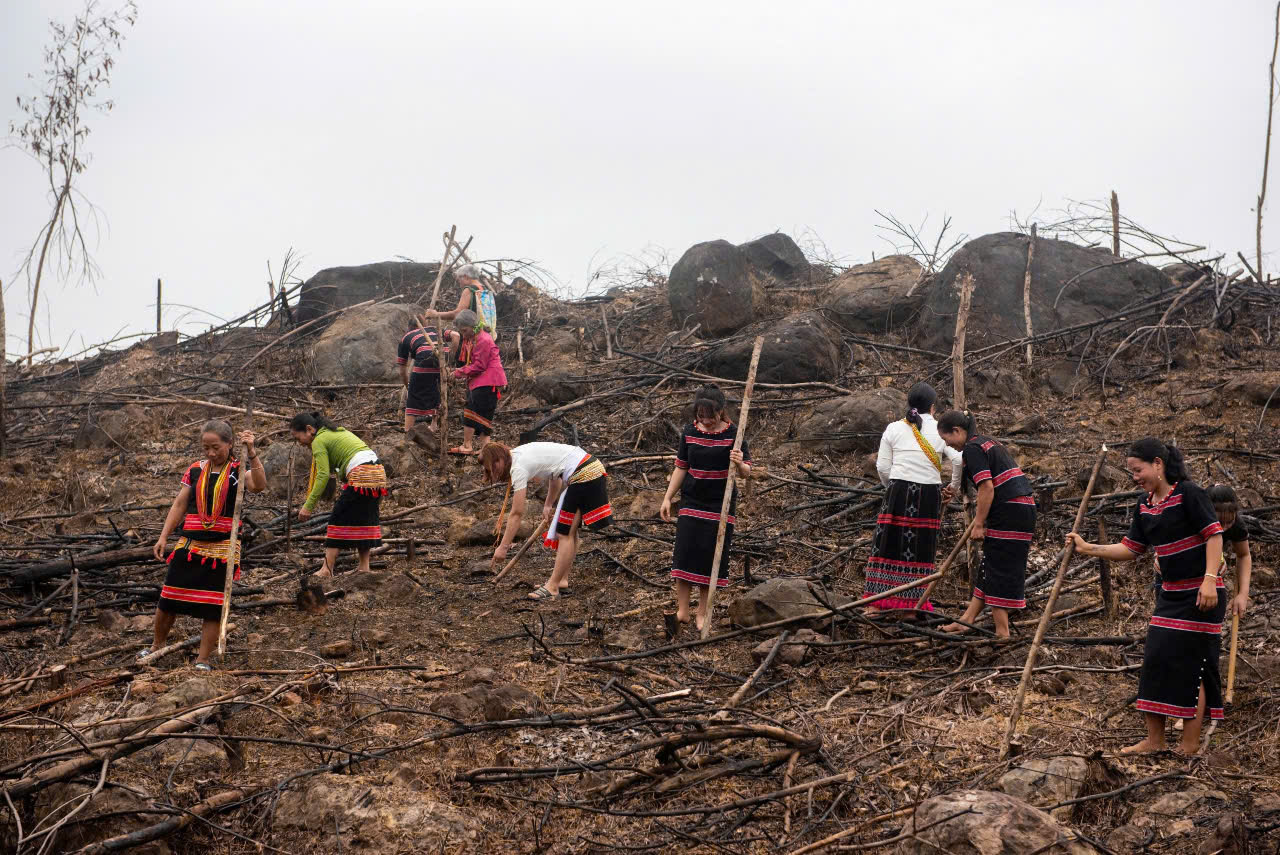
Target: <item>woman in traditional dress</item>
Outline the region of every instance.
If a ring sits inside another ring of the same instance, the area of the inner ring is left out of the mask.
[[[398,370],[407,391],[404,412],[404,423],[406,433],[412,430],[418,418],[425,418],[429,429],[434,431],[434,421],[440,401],[440,367],[436,332],[423,327],[410,330],[402,338],[399,345],[397,357]]]
[[[920,381],[909,392],[905,417],[888,425],[881,439],[876,465],[879,478],[887,489],[877,520],[871,555],[866,568],[864,598],[885,592],[932,574],[943,503],[949,500],[959,485],[963,465],[961,455],[944,443],[938,433],[934,412],[936,393],[929,384]],[[919,586],[871,604],[877,608],[914,610],[925,589]],[[942,489],[942,476],[947,463],[951,467],[950,487]],[[920,608],[932,612],[932,603],[926,601]]]
[[[738,428],[727,419],[725,395],[716,385],[707,385],[698,391],[693,404],[693,422],[683,429],[672,474],[660,508],[660,517],[667,522],[673,522],[672,501],[679,490],[680,502],[671,574],[675,582],[678,622],[688,624],[692,586],[702,589],[695,623],[700,631],[705,622],[709,600],[706,592],[710,585],[721,510],[730,466],[735,468],[737,478],[746,479],[750,474],[750,456],[745,436],[739,451],[733,449]],[[728,585],[728,560],[735,521],[736,488],[730,506],[716,587]]]
[[[474,312],[494,340],[498,338],[496,304],[494,292],[487,286],[483,273],[477,265],[468,263],[459,268],[454,274],[456,279],[462,288],[457,305],[453,310],[447,311],[428,310],[423,316],[429,319],[438,318],[443,321],[454,321],[459,313],[468,310]]]
[[[464,431],[462,445],[449,449],[451,453],[469,455],[475,453],[474,442],[478,435],[481,449],[488,443],[493,431],[493,420],[502,390],[508,382],[497,345],[472,310],[463,310],[455,319],[459,341],[457,347],[460,365],[453,373],[454,378],[467,379],[468,388],[463,417]]]
[[[1232,615],[1244,616],[1250,601],[1251,572],[1252,562],[1248,531],[1241,522],[1239,515],[1239,502],[1235,492],[1228,484],[1212,486],[1207,492],[1223,531],[1224,545],[1230,543],[1235,556],[1235,594],[1230,603],[1229,610]]]
[[[140,658],[164,646],[179,613],[203,619],[200,647],[195,664],[196,670],[210,671],[209,659],[218,639],[228,563],[233,566],[233,579],[240,576],[239,542],[235,557],[230,556],[230,537],[241,475],[249,492],[265,491],[268,481],[254,446],[254,435],[246,430],[239,435],[249,467],[245,472],[241,461],[232,456],[232,429],[225,421],[213,420],[204,425],[201,437],[205,458],[186,467],[179,490],[152,551],[157,560],[163,560],[168,538],[176,531],[181,535],[168,559],[168,568],[155,615],[152,647],[138,653]]]
[[[1136,505],[1129,531],[1119,544],[1100,545],[1087,542],[1074,531],[1066,536],[1079,554],[1114,561],[1132,560],[1154,548],[1161,579],[1155,610],[1148,625],[1136,707],[1144,713],[1147,735],[1140,742],[1122,749],[1122,753],[1149,753],[1164,750],[1166,716],[1184,719],[1180,748],[1188,756],[1197,752],[1206,709],[1213,720],[1224,717],[1219,671],[1220,632],[1226,608],[1225,587],[1218,574],[1222,561],[1223,530],[1206,491],[1187,478],[1181,451],[1154,438],[1145,438],[1132,444],[1125,462],[1135,483],[1147,493]]]
[[[375,453],[353,433],[333,424],[318,412],[296,414],[289,425],[296,441],[311,449],[312,463],[306,499],[298,515],[304,521],[310,518],[324,492],[332,472],[337,472],[343,482],[330,514],[326,533],[324,565],[315,575],[327,578],[333,575],[339,550],[352,547],[358,551],[358,571],[369,571],[370,551],[381,544],[379,506],[382,497],[387,494],[386,474]]]
[[[1026,565],[1035,530],[1036,508],[1032,487],[1012,456],[1002,445],[989,437],[978,434],[974,417],[970,413],[951,410],[938,420],[938,432],[947,445],[962,453],[964,481],[974,486],[977,492],[975,519],[970,539],[983,541],[983,561],[967,608],[960,620],[942,627],[944,631],[965,632],[977,618],[984,603],[991,608],[997,637],[1009,638],[1009,610],[1024,609]]]
[[[612,511],[609,501],[605,468],[595,457],[577,446],[547,442],[532,442],[512,448],[491,441],[480,451],[485,483],[509,482],[510,511],[502,537],[492,556],[495,563],[505,559],[518,531],[525,511],[528,486],[534,480],[546,481],[547,488],[542,517],[547,529],[544,545],[557,551],[553,570],[548,580],[529,595],[530,600],[554,599],[569,589],[568,574],[576,557],[580,526],[595,531],[611,524]]]

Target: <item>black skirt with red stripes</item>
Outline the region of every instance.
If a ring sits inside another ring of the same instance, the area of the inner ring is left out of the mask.
[[[162,611],[193,616],[205,620],[220,620],[227,572],[226,563],[214,561],[179,547],[171,553],[158,607]]]
[[[679,509],[671,575],[675,579],[703,587],[710,586],[720,515],[720,507],[713,509],[693,505]],[[731,507],[727,522],[725,538],[717,579],[717,588],[727,586],[729,582],[729,557],[736,520]]]
[[[864,598],[919,580],[933,572],[937,541],[940,527],[941,501],[941,485],[919,483],[896,479],[890,482],[879,514],[870,557],[865,572]],[[872,605],[882,609],[915,609],[917,602],[924,593],[924,585],[878,601]],[[926,601],[920,609],[932,612],[933,604]]]
[[[415,367],[409,381],[405,410],[405,414],[419,418],[435,417],[440,403],[440,380],[439,369],[429,370]]]
[[[324,544],[325,548],[350,548],[360,550],[373,548],[381,545],[380,508],[381,492],[375,491],[359,490],[345,483],[334,503],[327,528]]]
[[[986,522],[986,532],[983,544],[983,559],[979,576],[973,588],[973,596],[990,606],[1007,609],[1024,609],[1026,566],[1035,529],[1036,512],[1035,501],[1030,495],[992,504]]]
[[[463,426],[472,428],[477,435],[493,435],[493,420],[501,395],[499,388],[495,386],[481,386],[468,390],[463,416]]]
[[[1163,582],[1157,591],[1157,605],[1148,627],[1136,706],[1141,711],[1185,719],[1195,717],[1201,684],[1206,692],[1206,718],[1219,720],[1225,717],[1219,665],[1222,626],[1227,607],[1227,592],[1220,578],[1217,583],[1217,604],[1213,609],[1201,612],[1196,604],[1198,590],[1204,577]]]

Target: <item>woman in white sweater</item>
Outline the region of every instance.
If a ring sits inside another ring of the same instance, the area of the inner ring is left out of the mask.
[[[938,433],[934,412],[937,394],[929,384],[921,382],[912,387],[908,396],[908,411],[903,419],[890,423],[883,434],[877,458],[877,472],[887,491],[878,516],[871,556],[866,567],[864,598],[919,580],[933,572],[942,507],[958,489],[963,469],[963,459],[958,452],[946,445]],[[883,609],[914,609],[925,588],[919,586],[878,601],[872,606]],[[949,467],[949,487],[942,488],[942,476]],[[920,608],[932,612],[933,605],[926,601]]]

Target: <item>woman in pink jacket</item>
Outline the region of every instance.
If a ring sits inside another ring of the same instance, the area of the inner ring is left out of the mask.
[[[471,455],[479,452],[473,445],[475,437],[479,436],[479,445],[482,449],[488,442],[493,430],[493,419],[501,393],[507,382],[498,347],[485,327],[479,324],[476,314],[469,309],[458,312],[455,322],[460,340],[458,351],[461,365],[453,371],[454,378],[468,378],[468,391],[463,415],[464,435],[462,445],[450,449],[450,453]]]

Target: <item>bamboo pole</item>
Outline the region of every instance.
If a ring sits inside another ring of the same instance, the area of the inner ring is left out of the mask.
[[[1232,617],[1232,626],[1230,646],[1230,656],[1228,670],[1227,686],[1224,700],[1229,706],[1233,701],[1234,684],[1235,678],[1238,646],[1239,614],[1235,613]]]
[[[224,594],[218,636],[217,653],[220,657],[225,655],[225,645],[237,553],[240,541],[240,528],[243,510],[247,493],[247,484],[253,463],[246,458],[247,467],[242,464],[238,484],[236,503],[233,512],[231,531],[228,541],[228,553],[225,568]],[[251,431],[253,426],[253,409],[254,387],[250,386],[248,392],[245,411],[246,415],[246,430]],[[225,465],[231,466],[229,459]]]
[[[1037,231],[1037,227],[1034,222],[1031,227],[1027,252],[1027,257],[1023,288],[1024,318],[1027,340],[1025,352],[1025,358],[1026,368],[1030,371],[1033,359],[1032,347],[1033,329],[1031,306],[1032,267]]]
[[[602,303],[600,305],[604,335],[606,344],[606,359],[610,361],[613,359],[613,353],[611,337],[606,308],[606,304]]]
[[[976,514],[967,524],[953,548],[937,571],[933,574],[936,578],[929,582],[916,604],[916,609],[920,609],[927,600],[933,588],[946,572],[957,557],[962,547],[969,542],[969,537],[976,522]]]
[[[1065,577],[1066,571],[1074,552],[1074,543],[1068,543],[1064,549],[1055,580],[1037,627],[1036,633],[1025,663],[1021,679],[1010,715],[1000,754],[1001,760],[1008,756],[1017,724],[1022,712],[1033,669]],[[1094,465],[1083,497],[1079,505],[1071,531],[1077,533],[1083,521],[1089,501],[1108,450],[1104,443]]]
[[[974,279],[971,273],[964,273],[958,284],[959,292],[959,302],[951,357],[953,373],[953,405],[955,409],[964,410],[966,401],[964,374],[964,356],[967,319],[974,287]]]
[[[294,510],[294,448],[290,447],[288,458],[287,490],[288,488],[287,509],[284,524],[285,552],[287,556],[291,554],[292,532],[292,518]]]
[[[718,526],[717,537],[713,558],[711,576],[706,595],[708,601],[701,636],[705,640],[709,635],[713,613],[714,593],[717,587],[727,530],[728,513],[732,503],[736,479],[736,466],[731,462],[729,468]],[[763,344],[763,336],[757,336],[754,342],[733,449],[733,451],[740,451],[746,432],[752,394]]]
[[[1113,256],[1118,257],[1121,255],[1120,244],[1120,229],[1119,208],[1118,195],[1113,189],[1110,196],[1110,203],[1112,219],[1112,242]]]

